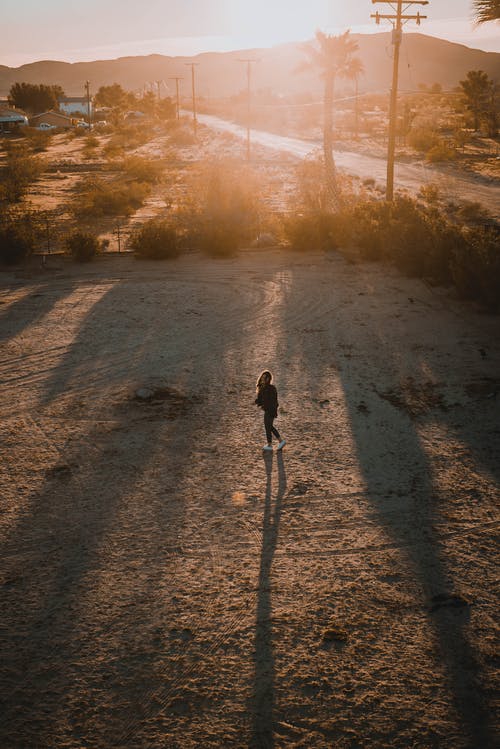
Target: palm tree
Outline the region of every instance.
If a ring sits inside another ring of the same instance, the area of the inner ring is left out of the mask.
[[[327,187],[330,195],[333,209],[338,209],[341,204],[341,196],[337,178],[335,161],[333,155],[333,137],[332,133],[333,117],[333,107],[335,84],[338,77],[354,79],[364,70],[361,61],[355,54],[358,49],[358,44],[350,35],[349,30],[337,36],[327,34],[318,30],[315,35],[315,41],[309,43],[303,47],[308,59],[303,68],[309,68],[313,67],[320,70],[324,83],[323,149]]]
[[[489,21],[500,19],[500,0],[474,0],[474,12],[477,23],[483,23]]]

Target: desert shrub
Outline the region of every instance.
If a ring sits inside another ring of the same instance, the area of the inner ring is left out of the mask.
[[[439,187],[435,184],[429,183],[431,184],[422,185],[419,190],[418,195],[424,202],[430,205],[435,205],[439,202],[440,198],[440,192]]]
[[[338,249],[345,240],[347,234],[345,224],[347,218],[345,213],[330,213],[326,211],[317,211],[306,214],[292,215],[285,218],[283,227],[285,238],[293,248],[300,251],[315,250],[327,250]]]
[[[7,151],[6,162],[5,166],[0,174],[0,199],[9,203],[18,202],[23,198],[31,183],[37,179],[43,171],[44,165],[43,161],[38,157],[34,157],[26,145],[23,143],[12,145]]]
[[[428,153],[433,148],[439,144],[439,137],[434,129],[427,127],[416,127],[409,132],[408,139],[408,144],[417,151],[424,153]]]
[[[369,260],[382,260],[393,264],[406,275],[425,278],[442,285],[454,284],[461,298],[475,300],[493,312],[500,310],[500,228],[479,204],[468,203],[448,208],[448,215],[439,205],[437,189],[425,188],[420,195],[425,201],[399,195],[391,203],[381,200],[355,199],[338,214],[309,213],[290,217],[285,221],[285,233],[291,244],[299,249],[327,247],[356,248],[362,257]]]
[[[381,260],[384,254],[384,232],[386,231],[390,215],[390,205],[384,201],[370,200],[364,200],[355,203],[347,212],[346,223],[349,230],[348,242],[359,251],[362,258],[372,261]]]
[[[459,294],[463,298],[478,301],[488,309],[496,312],[500,307],[500,229],[496,226],[489,227],[477,227],[465,229],[463,235],[465,241],[455,249],[451,261],[451,271],[454,283]]]
[[[99,141],[97,137],[91,134],[90,134],[85,137],[82,152],[83,157],[87,159],[95,158],[96,154],[96,150],[99,145]]]
[[[436,207],[426,206],[411,198],[398,196],[393,203],[371,200],[359,202],[351,209],[344,223],[350,227],[350,241],[359,251],[362,257],[369,260],[386,260],[392,263],[407,275],[417,277],[428,277],[439,283],[447,284],[451,280],[449,264],[454,247],[460,242],[461,236],[459,230],[451,225]]]
[[[103,152],[104,156],[108,159],[115,159],[121,157],[124,153],[124,146],[120,144],[112,139],[110,139],[103,147]]]
[[[95,217],[107,215],[129,215],[140,207],[150,192],[149,185],[139,182],[108,182],[95,178],[91,178],[79,183],[79,194],[72,208],[75,215],[82,217]]]
[[[449,146],[446,142],[440,140],[426,152],[426,159],[431,163],[436,163],[454,160],[456,156],[454,149]]]
[[[36,238],[36,227],[34,218],[30,213],[20,214],[13,214],[9,213],[0,216],[0,263],[8,265],[20,263],[29,257],[33,252],[35,248]]]
[[[195,144],[196,140],[192,131],[192,130],[187,127],[179,126],[170,133],[169,138],[169,144],[173,146],[180,147],[186,147]]]
[[[34,153],[45,152],[50,144],[54,133],[54,131],[39,131],[33,128],[25,128],[25,132],[24,134],[27,142]]]
[[[208,255],[215,257],[224,257],[232,255],[246,242],[250,242],[263,227],[259,219],[261,206],[256,178],[250,171],[231,161],[210,163],[196,178],[192,187],[188,206],[184,215],[192,242]]]
[[[137,156],[131,156],[123,161],[122,169],[128,176],[142,183],[156,183],[160,181],[164,171],[164,164],[159,160],[154,161]]]
[[[152,219],[141,226],[132,234],[130,245],[139,257],[150,259],[164,259],[177,257],[180,251],[177,230],[167,221],[159,219]]]
[[[472,226],[477,225],[483,225],[491,220],[491,214],[481,203],[472,201],[464,201],[453,207],[455,220],[466,225]]]
[[[95,136],[96,135],[90,134],[86,136],[85,141],[85,147],[90,149],[94,149],[98,147],[99,145],[99,139]]]
[[[108,143],[107,148],[114,148],[122,151],[137,148],[145,143],[149,140],[150,135],[144,125],[123,124],[115,130]]]
[[[384,231],[384,253],[402,272],[411,277],[421,277],[425,275],[426,269],[426,252],[430,243],[430,232],[425,216],[425,212],[416,201],[410,198],[398,196],[390,206],[389,219]]]
[[[96,236],[90,233],[77,230],[68,236],[65,241],[66,250],[76,262],[89,262],[98,254],[100,247],[99,242]]]
[[[330,202],[330,198],[326,183],[326,179],[324,163],[322,158],[313,157],[304,159],[299,165],[296,172],[297,186],[297,199],[296,206],[308,213],[324,212],[328,209]]]

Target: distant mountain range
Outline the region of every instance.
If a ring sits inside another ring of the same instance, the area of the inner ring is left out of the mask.
[[[200,64],[196,67],[196,84],[199,95],[214,97],[233,95],[246,87],[246,70],[240,58],[252,57],[259,60],[252,68],[252,86],[253,90],[268,89],[277,94],[291,95],[306,92],[320,93],[322,81],[316,73],[298,73],[297,69],[304,58],[303,45],[291,43],[270,48],[218,53],[203,53],[191,58],[156,55],[127,57],[111,60],[76,63],[42,61],[13,68],[0,65],[0,95],[6,96],[12,84],[18,82],[56,84],[61,85],[67,95],[82,95],[85,81],[89,80],[94,93],[100,86],[118,83],[128,90],[140,90],[148,83],[163,81],[174,91],[176,86],[169,78],[183,75],[182,94],[191,95],[190,70],[184,64],[192,61]],[[440,83],[445,89],[454,88],[470,69],[482,69],[492,78],[500,82],[500,53],[486,52],[418,33],[405,33],[401,50],[400,65],[400,90],[416,90],[421,83],[429,84]],[[387,91],[390,87],[392,64],[391,32],[368,35],[352,35],[359,42],[359,53],[366,71],[359,81],[359,91]]]

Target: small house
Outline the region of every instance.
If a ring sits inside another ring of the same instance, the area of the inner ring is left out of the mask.
[[[0,133],[7,133],[15,131],[20,127],[28,126],[28,119],[25,113],[19,110],[8,107],[0,106]]]
[[[60,110],[69,116],[81,115],[89,116],[89,106],[90,108],[90,115],[92,118],[93,108],[92,100],[89,102],[86,96],[75,97],[62,97],[58,98],[58,105]]]
[[[38,127],[44,123],[54,127],[67,129],[73,127],[75,123],[74,119],[63,114],[51,110],[34,116],[30,120],[30,125],[33,127]]]

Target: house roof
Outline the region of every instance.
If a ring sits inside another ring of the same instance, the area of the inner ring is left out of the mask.
[[[36,119],[44,117],[48,115],[70,121],[72,120],[72,118],[65,114],[52,110],[48,110],[48,111],[41,113],[39,113],[33,116],[32,119]]]
[[[78,97],[72,96],[74,97],[68,97],[64,96],[66,97],[58,97],[58,102],[61,103],[83,103],[87,104],[87,97],[83,96]]]
[[[23,111],[9,108],[7,107],[0,107],[0,121],[5,122],[22,122],[27,121],[27,116]]]

